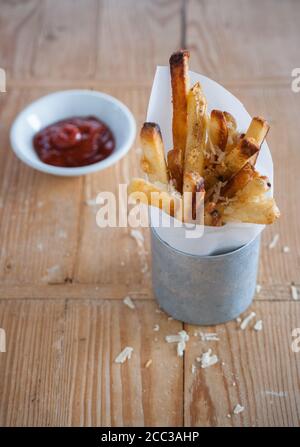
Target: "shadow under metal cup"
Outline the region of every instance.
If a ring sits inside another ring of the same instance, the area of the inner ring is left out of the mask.
[[[154,228],[151,228],[152,262],[152,280],[154,292],[160,307],[175,319],[188,323],[199,325],[213,325],[226,322],[235,318],[247,309],[251,303],[255,292],[259,257],[260,235],[245,245],[233,251],[222,254],[206,256],[199,256],[186,254],[171,247],[158,236]]]

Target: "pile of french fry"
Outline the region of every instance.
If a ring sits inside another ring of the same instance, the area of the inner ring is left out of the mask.
[[[141,162],[142,169],[148,175],[148,180],[137,178],[133,179],[128,188],[128,193],[143,202],[161,209],[180,220],[185,221],[185,215],[181,201],[185,193],[200,193],[204,208],[204,225],[219,226],[235,221],[248,223],[271,224],[279,217],[280,213],[274,199],[265,195],[271,186],[267,177],[260,175],[254,168],[262,144],[269,130],[269,124],[262,117],[254,117],[246,133],[238,133],[236,119],[227,111],[212,110],[209,117],[207,110],[207,102],[199,81],[190,88],[189,81],[189,52],[184,50],[171,54],[170,65],[173,105],[172,131],[173,135],[173,149],[168,152],[166,162],[164,146],[159,126],[154,123],[144,123],[140,135],[143,154]]]

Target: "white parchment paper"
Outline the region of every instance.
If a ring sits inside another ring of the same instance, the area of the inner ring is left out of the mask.
[[[170,229],[160,223],[167,221],[171,218],[157,208],[150,207],[151,224],[161,239],[174,248],[189,254],[200,255],[208,255],[224,253],[238,248],[255,238],[263,229],[265,225],[237,223],[231,223],[221,227],[204,227],[204,234],[199,238],[187,237],[187,229],[183,226],[175,228],[172,224]],[[172,105],[171,84],[169,68],[160,66],[156,70],[147,112],[147,121],[158,123],[161,129],[166,152],[173,148],[172,139]],[[242,103],[226,89],[214,81],[202,75],[190,71],[190,81],[192,86],[196,81],[200,82],[207,99],[209,112],[213,109],[218,109],[230,112],[236,119],[239,131],[245,132],[251,122],[251,118]],[[267,175],[273,186],[273,166],[272,159],[268,145],[264,141],[256,163],[256,169],[263,175]]]

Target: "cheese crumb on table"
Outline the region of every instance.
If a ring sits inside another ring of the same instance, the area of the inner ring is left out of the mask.
[[[275,248],[275,247],[277,244],[279,240],[279,234],[275,234],[269,245],[269,249],[271,249]]]
[[[178,334],[174,335],[168,335],[164,338],[167,342],[168,343],[177,343],[177,355],[181,357],[182,356],[186,346],[186,342],[189,340],[189,336],[184,329],[183,331],[179,331]]]
[[[156,332],[160,330],[160,326],[157,324],[156,323],[153,327],[153,331],[154,331]]]
[[[217,337],[217,333],[207,333],[199,332],[199,334],[201,338],[202,341],[218,341],[220,340],[218,336]]]
[[[130,360],[131,358],[132,353],[134,348],[126,346],[121,353],[116,357],[115,362],[116,363],[123,364],[127,359]]]
[[[291,291],[292,299],[294,300],[298,300],[298,292],[297,287],[293,284],[291,284]]]
[[[256,316],[256,313],[255,312],[251,312],[248,316],[243,319],[240,325],[240,329],[243,330],[245,330],[248,325],[252,319]]]
[[[259,331],[261,331],[263,327],[263,325],[262,320],[258,320],[255,324],[254,326],[254,330]]]
[[[135,305],[130,297],[131,296],[127,296],[123,299],[123,303],[128,307],[131,309],[135,309]]]
[[[256,287],[256,293],[259,294],[262,288],[260,284],[257,284]]]
[[[210,348],[208,351],[203,353],[200,359],[201,367],[202,368],[206,368],[212,366],[218,362],[219,360],[217,356],[218,355],[213,354],[212,356],[212,351]]]
[[[282,250],[284,254],[285,253],[289,253],[290,252],[290,248],[288,246],[284,246]]]
[[[245,408],[243,408],[245,407],[239,404],[237,404],[234,409],[233,412],[236,416],[237,415],[243,412]]]

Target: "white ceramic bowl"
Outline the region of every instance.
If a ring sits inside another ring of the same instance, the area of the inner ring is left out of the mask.
[[[128,152],[134,140],[136,132],[136,124],[133,115],[125,105],[110,95],[94,91],[84,90],[68,90],[66,91],[60,91],[43,97],[32,103],[23,110],[16,118],[11,128],[10,138],[12,147],[15,153],[23,162],[37,170],[48,173],[61,176],[76,176],[90,173],[102,170],[114,164]],[[58,167],[46,164],[40,160],[35,151],[32,143],[33,137],[39,130],[57,121],[71,117],[78,116],[87,116],[92,115],[98,118],[108,125],[114,134],[116,145],[112,154],[104,160],[98,162],[87,166],[77,167]]]

